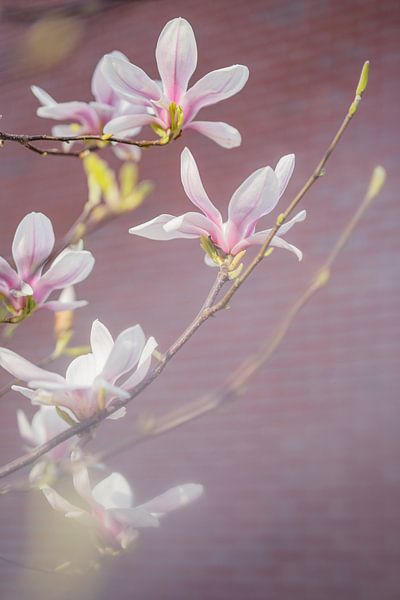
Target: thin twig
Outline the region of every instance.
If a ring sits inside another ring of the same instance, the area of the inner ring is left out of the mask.
[[[363,89],[360,89],[361,83],[367,63],[365,63],[356,96],[345,118],[316,169],[277,221],[256,257],[242,275],[238,276],[228,291],[219,302],[201,311],[161,358],[157,366],[148,374],[146,378],[134,388],[129,398],[116,400],[103,410],[67,430],[22,456],[4,465],[0,470],[0,479],[20,469],[33,463],[41,456],[64,441],[74,436],[89,430],[134,399],[158,377],[172,358],[207,320],[216,313],[227,306],[230,300],[239,288],[262,260],[271,241],[283,223],[296,207],[313,184],[322,175],[322,170],[336,147],[353,116],[361,99],[361,95],[365,88],[366,82]],[[219,272],[217,278],[221,277]]]

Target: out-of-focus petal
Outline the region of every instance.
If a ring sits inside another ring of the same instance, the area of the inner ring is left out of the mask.
[[[232,126],[223,122],[199,121],[191,121],[186,127],[194,130],[207,137],[222,147],[228,149],[235,148],[241,145],[241,141],[242,141],[240,132]]]
[[[164,226],[177,217],[167,214],[163,214],[149,221],[131,228],[130,228],[128,233],[154,240],[170,240],[180,238],[188,238],[188,239],[197,237],[197,235],[185,234],[177,230],[171,231],[165,231]]]
[[[47,500],[54,510],[61,512],[67,516],[67,515],[72,518],[77,518],[87,513],[78,507],[72,504],[52,488],[48,486],[42,486],[41,490]]]
[[[100,373],[103,369],[106,362],[114,346],[114,341],[107,327],[97,319],[92,323],[90,342],[91,347],[95,360],[97,373]]]
[[[33,433],[31,425],[28,420],[25,414],[22,410],[17,410],[17,423],[19,432],[22,438],[26,440],[31,446],[36,445],[36,441]]]
[[[43,369],[35,365],[9,349],[5,348],[0,348],[0,365],[11,374],[18,379],[28,382],[33,379],[39,379],[56,383],[66,381],[60,375]]]
[[[88,302],[85,300],[81,300],[69,302],[64,302],[57,300],[59,301],[48,301],[43,304],[43,308],[45,308],[54,312],[74,310],[83,307],[87,306]]]
[[[111,105],[115,103],[117,98],[115,93],[102,71],[104,58],[103,56],[97,64],[92,77],[91,88],[92,93],[96,101]],[[124,54],[119,51],[112,51],[108,56],[129,62],[128,59]]]
[[[167,23],[160,34],[157,44],[156,51],[156,57],[158,68],[163,84],[164,92],[170,100],[179,104],[182,95],[186,92],[189,80],[197,66],[197,46],[193,30],[188,21],[182,18],[175,18]]]
[[[128,525],[135,528],[154,527],[159,527],[159,521],[157,517],[146,511],[139,508],[119,508],[117,509],[109,509],[109,514],[120,523]]]
[[[50,254],[54,246],[55,241],[53,228],[50,219],[41,213],[32,212],[25,216],[19,224],[15,234],[12,246],[12,254],[20,276],[25,279],[43,264]]]
[[[201,180],[197,165],[192,154],[188,148],[185,148],[181,154],[181,178],[184,189],[188,197],[194,205],[198,207],[204,214],[216,224],[221,225],[222,223],[222,218],[220,212],[213,204],[209,198],[205,190]]]
[[[56,105],[57,103],[55,99],[44,90],[38,86],[32,85],[31,87],[31,91],[43,106],[49,106]]]
[[[215,104],[232,96],[239,92],[245,85],[249,75],[249,71],[247,67],[243,65],[234,65],[229,67],[216,70],[209,73],[199,80],[193,87],[189,89],[183,100],[183,109],[186,122],[194,118],[201,108]]]
[[[143,70],[129,62],[115,57],[111,55],[105,55],[103,62],[102,71],[112,88],[123,98],[133,103],[153,100],[157,100],[161,97],[161,92],[159,87]]]
[[[93,499],[107,509],[114,508],[132,508],[133,500],[132,492],[128,482],[120,473],[114,472],[100,482],[93,488],[92,493]]]
[[[192,502],[198,498],[203,494],[204,489],[202,485],[190,483],[174,487],[151,500],[137,507],[141,509],[160,516],[167,513],[182,507]]]

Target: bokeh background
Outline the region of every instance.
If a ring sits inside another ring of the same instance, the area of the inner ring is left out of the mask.
[[[384,164],[389,180],[379,200],[371,207],[335,266],[331,282],[303,309],[279,350],[234,404],[112,459],[110,464],[130,480],[140,501],[189,480],[203,483],[207,494],[196,504],[167,518],[158,531],[144,531],[136,550],[78,578],[39,572],[88,551],[89,543],[66,532],[64,518],[49,511],[40,495],[11,494],[1,497],[0,586],[2,599],[65,598],[195,600],[377,600],[397,600],[400,596],[400,526],[399,277],[398,242],[399,4],[394,0],[192,0],[90,1],[10,0],[1,2],[1,129],[28,134],[49,131],[51,124],[35,117],[37,102],[28,89],[35,82],[60,100],[89,99],[92,69],[104,53],[118,48],[155,77],[154,45],[166,20],[184,15],[194,27],[200,52],[196,78],[213,69],[240,62],[249,66],[251,74],[247,87],[234,98],[202,112],[202,118],[228,121],[242,131],[243,145],[230,152],[191,132],[167,148],[144,151],[140,167],[141,177],[153,180],[156,190],[136,214],[123,217],[91,237],[87,244],[98,260],[92,276],[77,289],[91,304],[76,313],[76,342],[86,343],[93,318],[104,320],[114,334],[137,321],[166,348],[198,310],[215,274],[203,265],[202,252],[195,241],[153,242],[128,236],[128,227],[166,211],[178,214],[190,209],[178,178],[180,152],[187,143],[195,155],[210,197],[224,209],[232,192],[251,171],[295,151],[297,166],[285,200],[295,193],[315,165],[347,109],[364,59],[371,60],[370,84],[358,114],[321,179],[305,199],[309,219],[292,231],[289,239],[305,252],[301,265],[288,253],[276,250],[235,298],[230,310],[205,325],[158,380],[141,397],[121,422],[105,424],[92,447],[102,449],[132,430],[134,418],[184,404],[219,384],[236,365],[262,342],[326,256],[341,229],[361,199],[374,164]],[[0,253],[6,256],[18,221],[30,210],[42,210],[52,219],[59,236],[65,232],[86,200],[86,185],[79,160],[40,157],[10,143],[0,153]],[[32,359],[44,356],[52,349],[52,317],[43,311],[17,330],[12,347]],[[13,393],[1,399],[1,462],[17,457],[22,449],[15,422],[15,408],[30,408],[22,398]]]

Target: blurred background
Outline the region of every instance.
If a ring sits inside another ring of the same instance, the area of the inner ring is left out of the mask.
[[[302,264],[287,252],[276,250],[234,299],[231,308],[204,326],[161,376],[129,409],[127,419],[104,424],[92,448],[104,449],[131,431],[136,416],[157,414],[190,401],[214,387],[273,331],[275,323],[305,286],[332,247],[339,232],[363,196],[373,166],[379,163],[387,168],[388,180],[380,199],[372,206],[336,263],[331,281],[302,311],[282,345],[237,401],[221,410],[113,458],[109,464],[129,479],[140,502],[184,481],[202,482],[207,494],[194,505],[168,517],[159,530],[144,531],[134,552],[105,562],[101,569],[79,577],[41,572],[92,548],[86,539],[71,538],[62,516],[53,514],[39,494],[9,494],[1,497],[0,590],[3,599],[96,598],[186,600],[322,600],[394,600],[400,598],[400,425],[398,205],[399,39],[400,6],[395,0],[210,0],[67,1],[5,0],[1,2],[0,55],[2,130],[17,133],[48,133],[53,123],[35,117],[37,102],[28,89],[34,82],[60,101],[90,99],[90,77],[101,55],[117,48],[156,78],[155,43],[165,22],[180,15],[192,23],[200,51],[195,80],[210,70],[241,62],[250,68],[250,80],[240,95],[201,112],[201,118],[227,121],[242,131],[243,145],[238,149],[226,151],[192,131],[167,148],[143,151],[139,176],[154,181],[154,193],[136,213],[120,218],[87,240],[97,262],[92,276],[77,288],[78,297],[90,300],[89,306],[76,312],[76,343],[87,343],[91,321],[98,317],[115,333],[138,322],[166,348],[196,313],[215,276],[203,263],[203,254],[196,241],[154,242],[128,236],[127,228],[164,212],[178,214],[191,209],[179,182],[179,153],[188,144],[197,160],[208,194],[223,209],[235,189],[250,172],[268,163],[274,166],[281,155],[295,151],[297,167],[283,202],[285,206],[314,167],[350,105],[363,61],[371,60],[370,84],[358,113],[327,168],[327,172],[305,198],[309,218],[292,231],[289,239],[305,252]],[[7,257],[17,223],[32,209],[49,215],[60,237],[70,227],[87,197],[85,177],[79,160],[36,156],[18,145],[7,144],[1,151],[0,254]],[[52,350],[52,317],[43,310],[17,330],[12,347],[33,361]],[[16,392],[2,398],[1,463],[17,457],[23,450],[15,419],[15,408],[31,408]],[[8,381],[7,373],[0,373],[0,385]],[[101,155],[117,165],[110,152]]]

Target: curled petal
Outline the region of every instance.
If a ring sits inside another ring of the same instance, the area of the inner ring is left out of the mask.
[[[197,165],[189,149],[185,148],[181,155],[181,178],[184,189],[191,202],[201,210],[210,220],[219,225],[222,225],[222,218],[219,211],[210,200],[203,186],[198,169]]]
[[[228,149],[235,148],[241,145],[241,141],[242,141],[240,133],[237,129],[227,123],[221,122],[199,121],[191,121],[186,127],[194,130],[207,137],[221,146]]]
[[[300,249],[284,240],[278,236],[274,236],[274,237],[271,242],[270,246],[286,249],[295,254],[299,261],[301,261],[303,256],[303,255]]]
[[[138,102],[145,103],[151,100],[159,100],[161,95],[161,91],[159,87],[143,70],[129,62],[111,55],[105,55],[103,62],[102,71],[112,88],[123,98],[133,103]]]
[[[50,219],[41,213],[32,212],[24,217],[18,226],[13,240],[12,251],[13,256],[19,275],[24,279],[30,276],[37,269],[43,264],[50,254],[54,246],[55,239],[52,225]]]
[[[157,44],[156,51],[156,57],[158,68],[163,84],[164,92],[170,100],[179,104],[182,95],[186,92],[189,80],[197,66],[197,47],[195,37],[191,26],[188,21],[182,18],[175,18],[167,23],[160,34]]]
[[[282,157],[278,162],[275,169],[275,173],[278,179],[279,185],[279,198],[282,196],[288,184],[293,172],[295,164],[295,154],[290,154]]]
[[[147,222],[129,229],[129,233],[154,240],[170,240],[180,238],[193,238],[198,237],[195,235],[185,234],[175,230],[171,231],[165,231],[164,226],[177,217],[167,214],[163,214]]]
[[[185,121],[192,120],[201,108],[215,104],[232,96],[239,92],[245,85],[249,75],[249,71],[247,67],[243,65],[234,65],[229,67],[216,70],[209,73],[199,80],[193,87],[189,89],[183,100],[183,108],[185,116]]]

